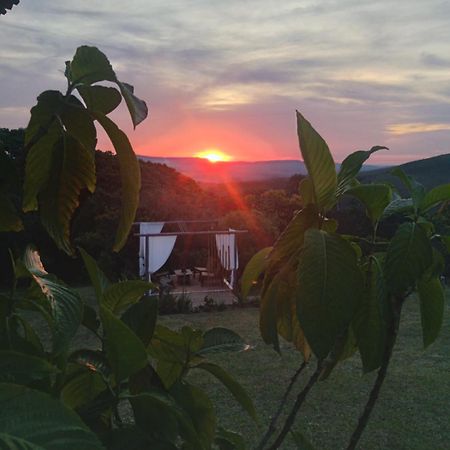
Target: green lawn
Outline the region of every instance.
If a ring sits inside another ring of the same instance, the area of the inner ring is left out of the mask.
[[[423,351],[418,303],[411,299],[405,306],[398,340],[391,365],[377,404],[359,446],[361,450],[382,449],[395,450],[399,449],[422,450],[450,449],[450,303],[447,304],[442,333],[438,340],[427,349]],[[203,329],[218,326],[225,326],[238,332],[253,348],[247,352],[236,354],[218,354],[211,358],[224,367],[243,384],[253,399],[259,416],[260,426],[255,425],[240,408],[226,390],[213,378],[201,371],[193,371],[190,376],[192,381],[208,391],[216,406],[220,424],[228,428],[238,430],[244,435],[252,448],[264,431],[290,378],[301,363],[301,355],[287,345],[283,346],[281,356],[265,345],[259,336],[258,323],[258,308],[244,308],[212,313],[199,313],[183,315],[164,316],[160,318],[161,323],[173,328],[178,328],[186,324]],[[362,376],[359,357],[355,356],[335,369],[330,378],[315,387],[297,418],[296,424],[312,442],[316,449],[341,449],[345,447],[367,398],[375,374]],[[75,346],[98,345],[92,341],[92,334],[81,329],[75,341]],[[85,299],[93,300],[92,288],[79,288],[80,293]],[[295,449],[294,444],[288,441],[282,448]],[[296,392],[302,387],[300,382]],[[304,381],[309,375],[304,374]]]
[[[360,442],[360,449],[450,449],[450,308],[448,304],[442,334],[438,341],[426,350],[422,347],[419,313],[417,303],[411,300],[405,307],[399,338],[385,383],[369,424]],[[238,354],[216,355],[214,359],[242,382],[254,400],[260,419],[261,426],[256,426],[237,405],[227,392],[213,379],[199,371],[191,373],[191,380],[207,390],[214,400],[222,425],[242,432],[253,445],[265,429],[270,416],[275,410],[284,388],[301,361],[300,354],[285,345],[281,357],[262,342],[258,329],[258,309],[251,308],[230,310],[222,312],[167,316],[161,318],[161,322],[175,329],[186,324],[203,329],[215,326],[229,327],[243,336],[254,348],[250,351]],[[374,374],[362,376],[360,358],[356,356],[337,367],[329,379],[316,386],[297,418],[296,425],[301,428],[317,449],[337,449],[345,447],[367,397]],[[284,449],[296,448],[291,442],[285,442]]]

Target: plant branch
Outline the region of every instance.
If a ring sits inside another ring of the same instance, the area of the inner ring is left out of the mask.
[[[262,450],[271,437],[276,431],[276,424],[282,411],[286,404],[289,395],[293,387],[299,376],[305,368],[307,364],[304,360],[301,365],[297,370],[291,379],[289,384],[281,400],[277,410],[274,415],[271,419],[269,426],[266,432],[256,448],[256,450]]]
[[[395,344],[399,328],[400,316],[402,306],[404,299],[403,297],[393,299],[393,316],[388,330],[388,334],[385,346],[382,362],[368,400],[366,404],[363,412],[359,419],[358,424],[351,437],[347,450],[354,450],[367,424],[372,411],[378,398],[382,386],[385,379],[392,354],[393,348]]]
[[[281,431],[273,443],[268,450],[274,450],[278,448],[281,444],[290,430],[294,422],[295,418],[307,395],[318,379],[322,370],[322,361],[318,361],[316,369],[306,385],[303,389],[298,395],[296,400],[289,414]]]

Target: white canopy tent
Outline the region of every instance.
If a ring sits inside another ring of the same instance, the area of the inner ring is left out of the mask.
[[[210,230],[206,231],[186,231],[186,221],[178,221],[174,222],[140,222],[138,236],[140,241],[139,252],[139,273],[141,277],[146,277],[150,280],[152,275],[156,272],[166,263],[172,252],[178,236],[183,235],[215,235],[215,242],[218,258],[223,269],[230,272],[230,280],[224,280],[229,287],[233,288],[236,280],[236,271],[239,266],[237,243],[236,235],[239,233],[244,233],[248,230],[232,230],[214,231]],[[165,223],[177,223],[182,231],[176,232],[162,232]],[[191,221],[195,223],[207,221]]]

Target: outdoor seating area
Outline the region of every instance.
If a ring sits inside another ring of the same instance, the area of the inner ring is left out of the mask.
[[[203,290],[199,288],[205,288],[204,290],[208,290],[212,286],[218,288],[222,286],[225,288],[226,286],[221,277],[224,274],[219,274],[208,272],[206,268],[200,267],[192,267],[194,268],[182,269],[176,269],[172,271],[166,271],[154,274],[152,278],[156,283],[165,286],[171,287],[173,289],[190,287],[188,288],[198,291]]]
[[[234,299],[233,291],[235,286],[239,264],[237,235],[248,231],[246,230],[216,230],[214,226],[217,221],[172,221],[170,222],[139,222],[139,232],[134,235],[139,237],[139,273],[142,278],[150,280],[159,285],[160,291],[174,295],[189,295],[195,301],[213,293],[225,293],[226,303],[232,303]],[[189,255],[199,249],[195,247],[187,249],[184,241],[184,249],[178,251],[182,256],[174,260],[182,263],[182,266],[174,267],[173,262],[170,258],[177,242],[183,246],[183,239],[191,243],[193,237],[197,238],[202,237],[207,244],[204,250],[205,259],[203,264],[197,265],[200,260],[189,262]],[[192,229],[192,225],[203,226],[209,229]],[[170,231],[165,231],[165,226]]]

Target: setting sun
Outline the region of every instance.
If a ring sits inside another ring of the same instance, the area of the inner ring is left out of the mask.
[[[232,158],[219,150],[215,149],[209,149],[196,153],[195,157],[206,159],[213,163],[217,162],[230,161],[231,159]]]

